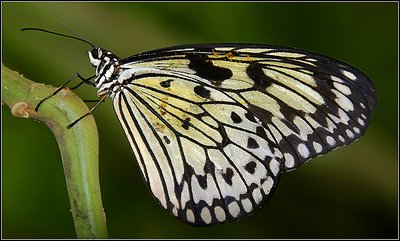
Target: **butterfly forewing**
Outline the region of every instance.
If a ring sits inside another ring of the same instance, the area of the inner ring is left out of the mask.
[[[113,95],[113,106],[124,129],[148,187],[158,202],[175,216],[183,221],[197,225],[206,225],[236,220],[257,210],[268,199],[282,172],[294,169],[311,158],[352,142],[364,133],[376,104],[374,88],[370,80],[358,70],[344,63],[321,55],[293,49],[261,45],[229,44],[215,45],[190,45],[163,49],[136,55],[120,61],[120,74],[127,80]]]

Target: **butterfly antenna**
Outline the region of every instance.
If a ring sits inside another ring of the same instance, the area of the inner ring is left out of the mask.
[[[56,35],[61,36],[78,40],[84,42],[88,44],[93,48],[96,48],[94,44],[93,44],[89,41],[82,38],[75,37],[73,36],[63,34],[51,31],[39,28],[22,28],[21,31],[33,30],[34,31],[40,31]]]
[[[82,35],[75,31],[70,27],[64,23],[60,22],[57,23],[61,25],[62,25],[62,26],[71,32],[79,37],[79,38],[84,39],[85,39]]]

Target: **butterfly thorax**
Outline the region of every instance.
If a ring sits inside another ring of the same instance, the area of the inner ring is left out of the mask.
[[[98,96],[102,96],[105,94],[111,95],[115,87],[119,88],[118,85],[118,79],[121,71],[119,62],[120,60],[116,55],[109,51],[105,49],[95,47],[89,53],[89,58],[92,64],[96,69],[96,75],[95,80],[96,88],[99,89],[97,93]]]

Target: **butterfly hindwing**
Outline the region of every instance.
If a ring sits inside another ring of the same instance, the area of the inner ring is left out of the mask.
[[[262,202],[275,185],[275,181],[280,172],[278,163],[269,142],[257,135],[257,127],[261,127],[260,122],[256,123],[247,120],[248,124],[241,129],[237,118],[245,118],[247,110],[223,93],[214,89],[209,90],[213,100],[207,99],[198,95],[194,90],[198,84],[175,76],[166,77],[149,77],[139,78],[132,84],[126,86],[114,98],[114,107],[128,137],[140,166],[145,180],[153,194],[162,206],[184,221],[197,224],[204,225],[238,219],[255,210]],[[187,93],[180,97],[177,92]],[[225,112],[229,113],[225,115],[216,114]],[[218,106],[212,103],[218,101]],[[239,117],[232,117],[235,113]]]

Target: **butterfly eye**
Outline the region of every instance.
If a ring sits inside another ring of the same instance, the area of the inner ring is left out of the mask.
[[[101,49],[99,49],[95,48],[90,51],[91,56],[95,59],[97,59],[101,58],[102,54],[102,53]]]
[[[93,49],[89,51],[89,55],[90,61],[94,67],[98,66],[100,63],[100,59],[102,55],[102,50],[97,48],[93,48]]]

